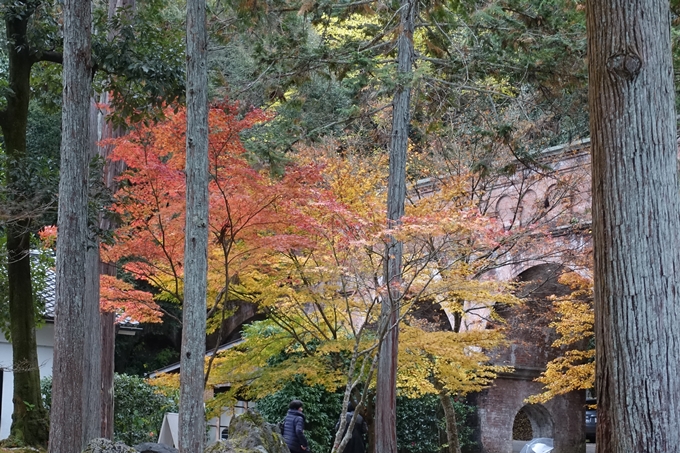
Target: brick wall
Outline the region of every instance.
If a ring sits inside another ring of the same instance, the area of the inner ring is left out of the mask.
[[[583,392],[573,392],[567,395],[555,398],[544,405],[527,405],[524,401],[527,397],[540,391],[541,385],[530,380],[537,375],[536,370],[517,370],[516,373],[499,377],[493,386],[474,396],[471,401],[477,405],[475,435],[478,447],[472,450],[476,453],[512,453],[512,428],[515,417],[520,410],[524,409],[532,424],[532,437],[549,437],[554,439],[555,447],[554,453],[585,453],[584,422],[584,404],[585,396]]]
[[[550,346],[557,337],[553,329],[549,325],[554,319],[550,295],[567,295],[570,289],[557,282],[562,269],[557,264],[543,264],[529,269],[520,275],[517,280],[525,284],[520,289],[527,302],[521,306],[499,307],[498,311],[506,321],[489,327],[503,329],[510,344],[494,352],[492,359],[494,363],[514,367],[514,372],[499,376],[491,387],[476,395],[473,399],[477,406],[476,423],[476,438],[478,445],[474,453],[512,453],[513,423],[518,412],[523,409],[531,421],[533,437],[548,437],[554,439],[555,448],[554,453],[585,453],[584,412],[585,392],[576,392],[556,398],[543,405],[527,405],[524,399],[541,392],[543,385],[534,381],[548,362],[560,352]]]

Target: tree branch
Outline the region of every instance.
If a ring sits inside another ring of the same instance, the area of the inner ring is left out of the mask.
[[[33,63],[42,62],[42,61],[55,63],[58,64],[63,64],[63,55],[61,52],[53,51],[43,51],[35,54],[32,59]]]

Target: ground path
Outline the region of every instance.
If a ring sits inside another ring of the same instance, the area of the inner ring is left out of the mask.
[[[513,453],[519,453],[522,448],[527,442],[525,441],[513,441]],[[595,444],[593,443],[587,443],[586,446],[586,453],[595,453]]]

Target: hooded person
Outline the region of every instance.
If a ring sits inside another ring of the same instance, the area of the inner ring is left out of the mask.
[[[361,415],[357,414],[351,437],[349,440],[342,453],[365,453],[364,436],[368,431],[367,424]],[[355,411],[354,405],[350,402],[347,409],[345,430],[343,436],[347,433],[348,428]],[[341,422],[338,422],[335,429],[337,433]]]
[[[305,418],[302,412],[303,405],[300,400],[293,400],[289,405],[289,409],[283,422],[282,435],[291,453],[301,453],[308,452],[308,442],[304,434],[304,430]]]

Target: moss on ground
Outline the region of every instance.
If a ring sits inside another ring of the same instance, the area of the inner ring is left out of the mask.
[[[47,450],[42,448],[24,447],[10,447],[0,446],[0,453],[47,453]]]

